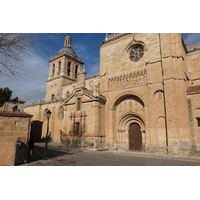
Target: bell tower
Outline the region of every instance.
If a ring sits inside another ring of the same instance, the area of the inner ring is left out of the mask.
[[[78,74],[83,68],[83,63],[82,59],[78,58],[76,53],[71,46],[72,39],[71,39],[69,35],[67,35],[64,39],[64,47],[60,49],[56,55],[50,58],[49,63],[49,74],[47,82],[46,93],[46,101],[54,101],[54,100],[62,98],[62,86],[70,84],[74,82],[77,82]]]

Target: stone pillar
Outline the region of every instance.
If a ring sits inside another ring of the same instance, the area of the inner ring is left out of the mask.
[[[187,103],[186,83],[183,76],[185,62],[182,53],[180,49],[184,50],[181,42],[181,36],[178,34],[166,34],[162,33],[164,34],[160,34],[161,56],[162,67],[163,73],[163,79],[164,91],[166,114],[167,130],[169,154],[173,154],[177,155],[180,154],[189,155],[191,151],[191,140],[189,120],[188,106]],[[172,41],[176,41],[176,46],[172,46]]]
[[[78,72],[77,81],[77,88],[81,87],[85,87],[85,83],[86,77],[85,78],[86,74],[86,73],[87,72],[83,71],[79,73]]]
[[[100,135],[101,125],[100,127],[101,123],[101,109],[100,111],[101,107],[98,102],[95,102],[93,106],[94,111],[95,115],[94,113],[95,120],[94,125],[95,123],[95,135],[98,136]]]

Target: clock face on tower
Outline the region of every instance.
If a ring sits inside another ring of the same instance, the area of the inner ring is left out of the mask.
[[[130,56],[131,61],[136,62],[140,60],[140,58],[141,60],[144,54],[144,50],[143,46],[139,45],[136,45],[132,47],[130,51],[129,58]]]

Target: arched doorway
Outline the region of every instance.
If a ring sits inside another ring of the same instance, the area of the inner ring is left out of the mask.
[[[145,147],[146,138],[145,129],[145,109],[144,102],[139,97],[132,94],[125,94],[116,99],[115,103],[113,104],[112,115],[113,141],[114,148],[118,149],[127,150],[135,150],[142,151]],[[130,133],[135,133],[136,131],[140,137],[140,139],[139,146],[134,145],[133,142],[134,137],[135,136]],[[135,124],[136,125],[131,125],[131,124]],[[131,140],[131,143],[128,141]]]
[[[142,150],[142,137],[141,128],[138,123],[131,123],[129,126],[129,150],[143,151]]]

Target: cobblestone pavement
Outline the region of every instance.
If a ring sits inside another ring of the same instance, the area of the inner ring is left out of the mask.
[[[70,148],[62,147],[54,143],[50,143],[48,146],[48,159],[46,160],[43,159],[44,155],[44,143],[35,145],[35,150],[33,156],[30,157],[27,163],[22,166],[200,166],[200,157],[186,157],[188,158],[179,157],[161,156],[144,153],[132,152],[122,152],[114,151],[116,152],[102,151],[84,151],[80,149],[74,149]]]

